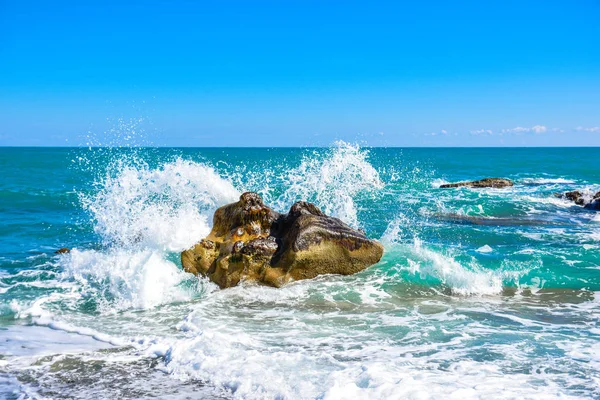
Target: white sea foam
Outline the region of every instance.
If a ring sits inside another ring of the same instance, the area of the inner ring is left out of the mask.
[[[578,398],[566,392],[560,380],[566,378],[565,374],[544,373],[548,361],[543,356],[537,364],[529,348],[531,343],[512,340],[507,343],[490,345],[488,350],[502,358],[475,361],[472,356],[482,349],[472,340],[479,335],[491,335],[503,332],[505,328],[482,324],[476,321],[464,321],[465,315],[486,315],[483,321],[495,317],[509,320],[527,330],[552,329],[552,324],[540,323],[497,311],[497,304],[484,302],[482,306],[453,307],[452,313],[432,314],[407,313],[404,317],[383,318],[388,326],[408,327],[410,332],[398,343],[379,336],[370,318],[381,319],[368,313],[347,314],[320,306],[318,316],[304,313],[308,293],[303,291],[252,287],[250,291],[268,291],[268,297],[253,296],[237,297],[245,290],[214,292],[177,326],[185,338],[143,339],[119,338],[88,329],[40,318],[37,324],[94,338],[99,341],[136,347],[138,355],[153,355],[165,361],[160,368],[174,378],[184,380],[200,380],[227,391],[231,397],[240,399],[285,398],[312,399],[367,398],[507,398]],[[597,367],[596,346],[564,340],[559,345],[573,362]],[[441,319],[447,322],[461,320],[461,332],[445,332],[449,340],[425,340],[431,334],[440,335],[437,324]],[[266,306],[272,300],[277,301],[279,291],[286,297],[300,301],[289,314],[285,309],[269,310]],[[343,319],[372,326],[367,331],[340,329]],[[101,359],[120,360],[136,360],[131,356],[112,356],[109,352]],[[574,376],[568,380],[570,384],[592,386]],[[543,331],[537,341],[551,339],[552,332]],[[526,371],[514,365],[527,365]],[[237,314],[238,310],[249,314]]]
[[[409,227],[414,224],[406,217],[402,215],[390,222],[381,239],[386,249],[387,256],[396,259],[406,259],[406,265],[399,268],[405,268],[413,275],[419,279],[427,279],[432,278],[441,284],[446,285],[456,294],[465,295],[481,295],[496,294],[502,292],[503,275],[483,269],[473,260],[467,265],[463,265],[453,257],[429,248],[423,243],[414,230],[411,231],[412,236],[408,237],[402,227]],[[488,253],[494,251],[490,246],[486,245],[476,250],[482,253]],[[413,244],[408,244],[410,239]]]
[[[89,328],[79,327],[60,321],[55,320],[51,317],[37,317],[32,320],[34,325],[47,327],[51,329],[93,338],[95,340],[117,346],[124,346],[130,344],[130,341],[117,337],[105,334]]]
[[[64,269],[64,278],[77,282],[85,296],[94,296],[103,312],[115,312],[130,308],[151,308],[168,302],[188,300],[195,295],[197,282],[188,274],[184,272],[172,262],[165,259],[163,254],[155,250],[150,249],[135,251],[124,249],[112,249],[105,251],[97,251],[93,250],[79,251],[75,249],[70,253],[62,258]],[[187,286],[181,284],[189,280],[193,283]]]
[[[575,181],[570,179],[560,178],[526,178],[522,180],[523,183],[528,184],[548,185],[555,184],[571,184],[575,183]]]
[[[526,195],[516,197],[515,201],[523,201],[532,203],[537,204],[550,204],[556,206],[565,208],[572,207],[574,203],[565,199],[552,196],[540,197],[538,196]],[[530,210],[535,213],[535,209]]]
[[[439,188],[441,185],[450,183],[450,182],[441,178],[438,178],[431,181],[431,187],[435,188]]]
[[[489,253],[493,252],[493,250],[490,246],[486,244],[487,245],[482,246],[476,250],[477,252],[484,253]]]
[[[403,215],[399,215],[390,222],[387,227],[380,240],[385,246],[391,246],[401,241],[406,234],[406,230],[409,229],[412,224],[409,218]]]
[[[600,231],[596,232],[593,232],[586,235],[584,235],[584,240],[591,240],[596,242],[600,242]]]
[[[232,397],[242,399],[274,398],[325,399],[356,398],[360,399],[379,398],[438,398],[477,399],[493,397],[507,399],[578,398],[566,393],[559,377],[541,372],[529,373],[513,366],[526,363],[538,368],[530,353],[523,354],[519,349],[529,342],[517,342],[493,345],[491,351],[502,356],[499,360],[474,360],[470,351],[479,351],[472,339],[481,334],[491,335],[502,331],[475,321],[461,321],[461,332],[444,332],[450,340],[440,341],[425,339],[430,334],[441,334],[435,326],[440,317],[436,314],[408,314],[403,317],[379,317],[376,321],[385,321],[386,326],[409,327],[409,332],[400,343],[393,343],[371,331],[376,325],[369,321],[369,313],[346,314],[321,308],[318,318],[307,320],[308,316],[298,310],[288,315],[282,310],[268,315],[263,312],[252,312],[250,320],[231,317],[218,321],[207,319],[208,310],[219,305],[210,300],[186,318],[180,327],[188,337],[170,343],[153,345],[148,349],[164,359],[164,371],[181,380],[194,379],[205,380],[229,392]],[[538,329],[541,325],[536,322],[496,312],[497,304],[490,304],[485,307],[465,309],[459,312],[480,314],[508,320],[527,329]],[[339,323],[346,318],[371,326],[368,331],[339,329]],[[582,346],[568,350],[574,359],[588,362],[595,353]],[[250,302],[237,302],[236,308],[249,305],[253,311],[261,301],[247,299]],[[455,313],[443,313],[443,320],[459,320],[466,318]],[[544,369],[544,360],[539,360],[540,369]],[[219,304],[228,304],[224,298]]]

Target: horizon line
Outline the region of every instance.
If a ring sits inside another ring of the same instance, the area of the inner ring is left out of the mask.
[[[304,146],[161,146],[153,146],[149,145],[139,146],[92,146],[82,145],[66,146],[44,145],[0,145],[0,149],[17,148],[22,148],[41,149],[45,148],[64,149],[152,149],[157,149],[161,148],[170,149],[176,148],[185,149],[305,149],[321,149],[336,148],[334,144],[319,146],[310,145]],[[376,146],[362,145],[358,144],[360,148],[387,149],[406,149],[410,148],[419,149],[464,149],[469,148],[478,149],[493,148],[497,149],[502,148],[510,149],[543,148],[600,148],[600,145],[562,146],[555,146],[551,145],[543,146],[409,146]],[[358,145],[355,143],[348,143],[354,145]]]

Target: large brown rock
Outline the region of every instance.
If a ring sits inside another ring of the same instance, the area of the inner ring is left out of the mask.
[[[440,188],[451,188],[462,187],[485,188],[501,188],[513,186],[513,182],[511,180],[503,178],[484,178],[484,179],[472,181],[454,183],[446,184],[441,185]]]
[[[303,202],[294,203],[288,214],[281,214],[266,206],[258,194],[249,192],[243,194],[238,202],[221,207],[215,212],[212,232],[193,247],[183,252],[181,256],[183,268],[189,272],[207,277],[222,288],[235,286],[241,281],[252,281],[271,286],[279,287],[292,280],[310,279],[322,274],[337,274],[348,275],[358,272],[379,261],[383,253],[383,246],[376,241],[368,239],[363,233],[353,229],[338,219],[326,215],[314,204]]]

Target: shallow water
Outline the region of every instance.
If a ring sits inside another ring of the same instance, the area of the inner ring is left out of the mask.
[[[340,142],[328,149],[204,149],[98,148],[94,149],[0,148],[0,199],[0,380],[0,395],[9,398],[321,398],[587,398],[600,396],[600,215],[556,197],[553,193],[576,189],[592,194],[600,190],[598,175],[590,163],[564,162],[571,159],[591,160],[600,155],[600,149],[367,149]],[[235,200],[246,190],[258,191],[276,210],[285,211],[297,200],[308,200],[385,244],[386,252],[380,263],[354,276],[326,276],[277,289],[247,285],[225,290],[181,271],[178,254],[208,233],[215,208]],[[516,186],[506,189],[438,189],[441,183],[495,176],[513,179]],[[54,250],[66,246],[75,249],[69,254],[55,255]]]

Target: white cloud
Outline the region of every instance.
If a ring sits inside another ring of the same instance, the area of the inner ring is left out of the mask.
[[[527,132],[531,129],[527,128],[521,127],[515,127],[517,128],[506,129],[502,129],[502,132],[505,133],[520,133]]]
[[[517,127],[509,129],[503,129],[502,132],[505,133],[512,133],[519,134],[533,132],[536,134],[541,134],[547,132],[547,127],[542,125],[536,125],[532,127]]]
[[[544,125],[536,125],[529,127],[517,126],[517,127],[498,130],[497,131],[490,129],[477,129],[469,131],[470,135],[477,136],[496,136],[501,137],[505,134],[509,135],[511,134],[515,135],[532,134],[539,135],[551,132],[556,133],[564,133],[570,131],[572,131],[600,133],[600,126],[586,127],[579,126],[576,128],[566,129],[556,128],[550,128]],[[443,129],[441,130],[423,134],[425,136],[456,136],[460,134],[464,134],[464,132],[453,132]]]
[[[596,126],[597,127],[582,127],[580,126],[575,129],[577,131],[594,132],[600,132],[600,127]]]
[[[493,131],[489,129],[481,129],[477,130],[474,130],[470,131],[470,134],[475,135],[493,135]]]
[[[447,135],[450,133],[446,130],[443,129],[439,132],[433,132],[423,134],[426,136],[434,136],[443,135]]]

